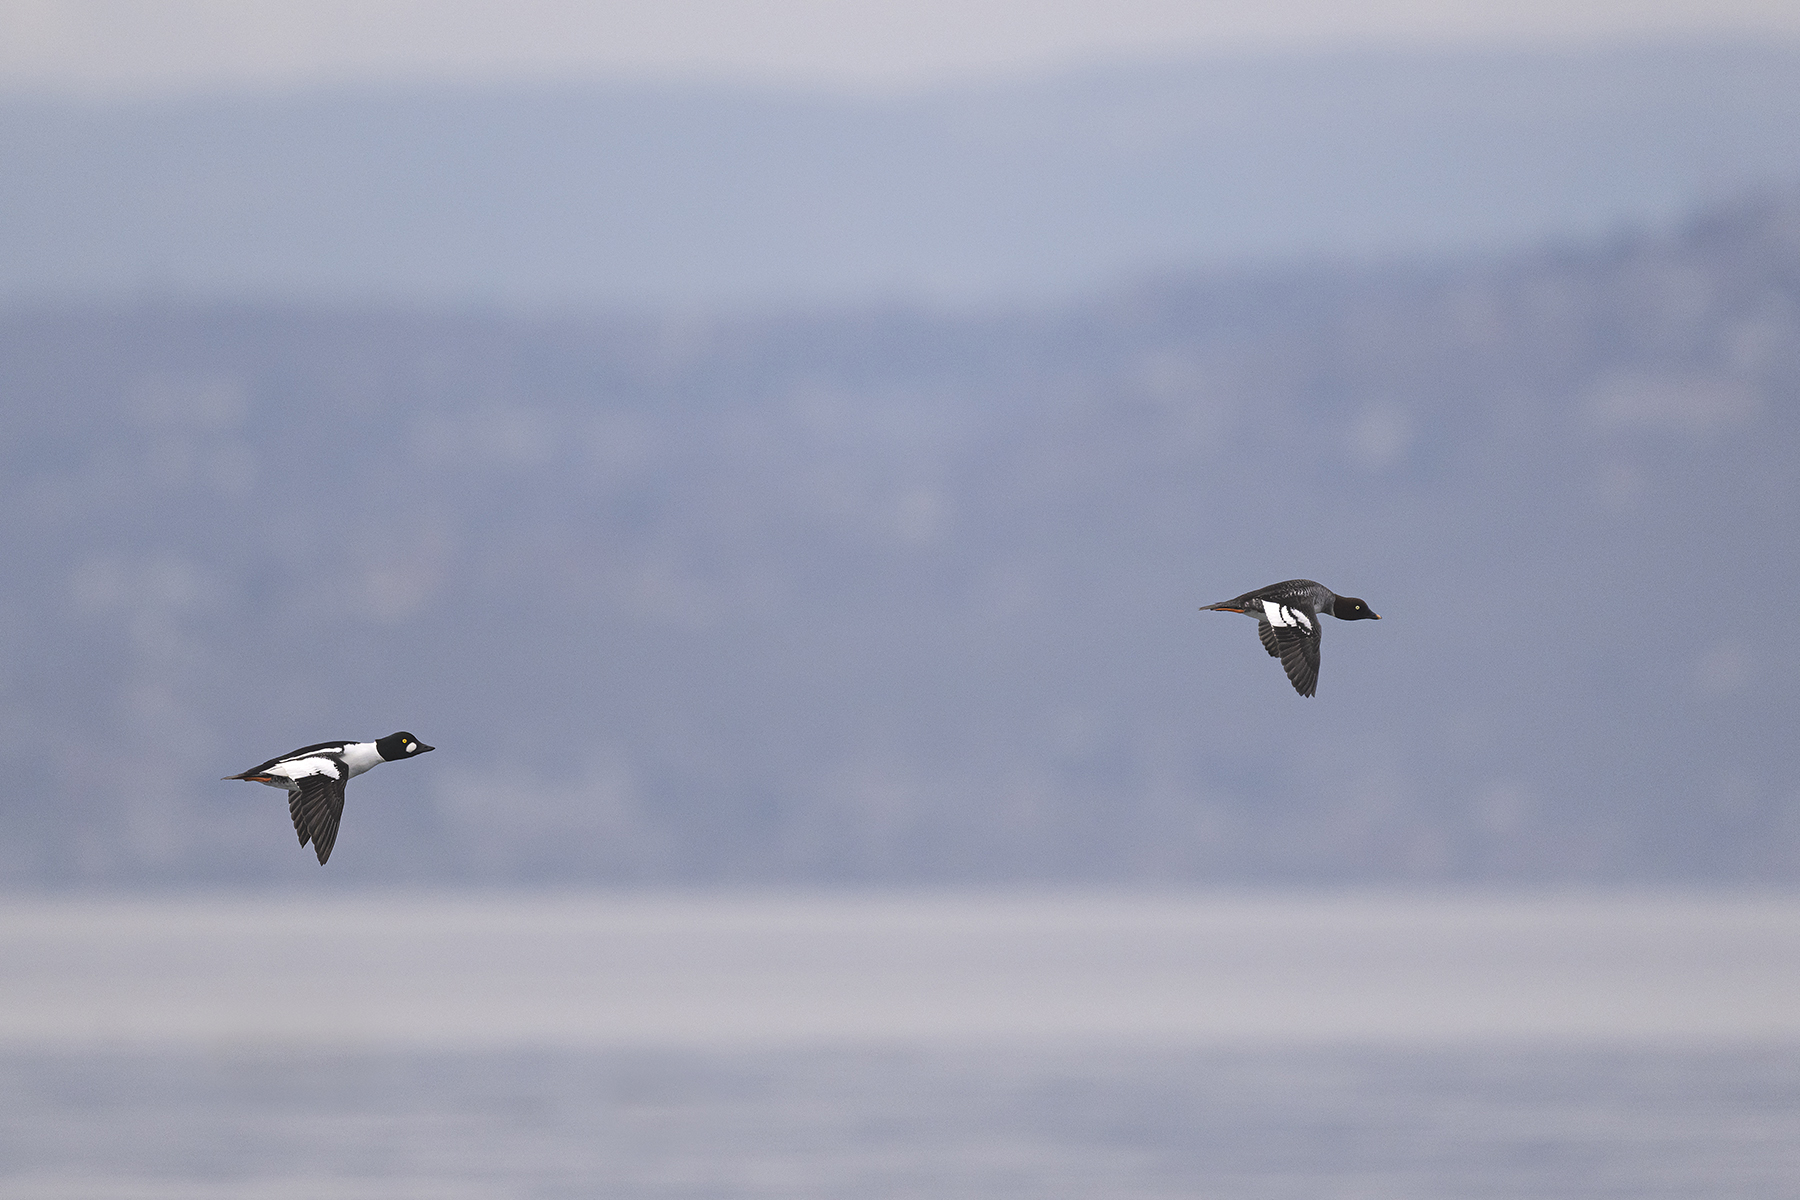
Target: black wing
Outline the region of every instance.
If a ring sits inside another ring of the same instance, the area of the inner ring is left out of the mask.
[[[1279,656],[1287,676],[1297,692],[1304,697],[1311,697],[1315,694],[1320,658],[1319,645],[1320,641],[1319,626],[1316,621],[1310,631],[1295,629],[1282,629],[1274,631],[1280,650]]]
[[[343,809],[345,780],[342,775],[316,774],[300,778],[298,789],[289,793],[290,811],[301,847],[311,842],[321,866],[327,862],[335,841]],[[339,772],[343,772],[342,766],[335,764]]]
[[[1280,624],[1271,623],[1266,604],[1264,614],[1259,617],[1258,632],[1263,645],[1270,655],[1279,658],[1293,687],[1303,698],[1315,695],[1320,658],[1322,622],[1317,616],[1292,609],[1278,609],[1276,617]]]
[[[1260,640],[1269,655],[1278,658],[1282,656],[1279,641],[1266,617],[1259,615],[1258,620],[1258,632]]]

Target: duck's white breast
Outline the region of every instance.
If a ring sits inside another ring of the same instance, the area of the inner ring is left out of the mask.
[[[349,770],[349,777],[353,777],[362,773],[383,761],[374,742],[346,744],[342,752],[343,760]]]

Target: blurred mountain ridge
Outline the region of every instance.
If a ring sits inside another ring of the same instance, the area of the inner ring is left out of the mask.
[[[284,882],[694,883],[1789,882],[1800,876],[1800,794],[1788,763],[1796,674],[1794,529],[1800,528],[1800,194],[1771,190],[1670,229],[1479,258],[1166,276],[1061,304],[954,313],[897,305],[781,316],[552,318],[463,311],[182,303],[16,305],[0,314],[6,537],[0,625],[0,755],[9,785],[0,877],[13,886]],[[407,728],[440,751],[355,780],[335,856],[323,873],[293,842],[281,793],[217,779],[306,742]],[[1293,575],[1369,599],[1384,621],[1327,625],[1318,698],[1296,698],[1244,620],[1197,606]]]

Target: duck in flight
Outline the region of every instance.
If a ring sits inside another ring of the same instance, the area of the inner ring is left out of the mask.
[[[288,790],[290,813],[302,848],[311,842],[320,866],[326,863],[333,848],[343,808],[346,781],[385,761],[401,760],[434,750],[407,732],[398,732],[371,742],[336,741],[310,745],[224,779],[255,782]]]
[[[1279,659],[1293,687],[1302,697],[1312,697],[1316,690],[1322,630],[1319,617],[1326,612],[1341,620],[1379,619],[1363,599],[1340,596],[1315,581],[1300,579],[1273,584],[1229,600],[1201,607],[1203,611],[1236,612],[1257,618],[1258,634],[1268,654]]]

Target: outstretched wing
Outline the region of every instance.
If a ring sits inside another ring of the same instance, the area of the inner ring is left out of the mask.
[[[1262,644],[1270,656],[1279,658],[1281,654],[1280,643],[1266,616],[1258,616],[1258,634]]]
[[[1301,696],[1310,697],[1315,694],[1319,665],[1322,624],[1318,617],[1301,610],[1265,601],[1258,628],[1262,643],[1270,655],[1279,658],[1292,685]]]
[[[304,847],[310,840],[321,866],[327,862],[336,838],[344,803],[345,770],[342,765],[333,763],[337,774],[319,773],[303,777],[297,781],[299,789],[289,792],[290,811],[300,843]]]

